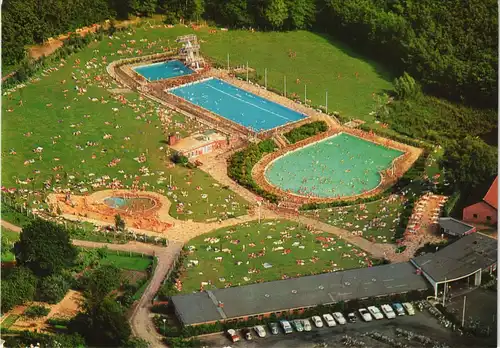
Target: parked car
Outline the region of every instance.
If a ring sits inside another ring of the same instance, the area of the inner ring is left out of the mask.
[[[350,312],[352,313],[348,313],[347,318],[347,320],[351,323],[355,323],[357,320],[357,318],[354,312]]]
[[[248,329],[244,331],[245,339],[249,341],[253,340],[253,338],[250,330]]]
[[[406,314],[404,309],[402,305],[399,303],[393,303],[392,306],[394,310],[398,316],[402,316]]]
[[[304,331],[304,326],[302,324],[301,320],[296,319],[298,320],[292,320],[293,325],[295,328],[297,332],[301,332]]]
[[[384,314],[388,319],[392,319],[396,318],[396,314],[390,305],[386,304],[382,304],[381,307],[382,311]]]
[[[311,319],[314,323],[316,327],[321,328],[319,327],[323,327],[323,323],[320,317],[318,316],[313,316]]]
[[[257,334],[260,338],[262,338],[266,336],[266,332],[263,326],[262,325],[258,325],[254,327],[254,329]]]
[[[268,323],[269,328],[272,334],[275,335],[279,333],[278,324],[274,322],[269,322],[271,323]]]
[[[404,302],[403,304],[402,302],[402,305],[406,311],[407,311],[408,315],[415,315],[415,311],[412,304],[408,302]]]
[[[384,317],[381,311],[375,306],[369,306],[367,308],[371,315],[377,320],[383,319]]]
[[[328,327],[331,327],[336,326],[336,323],[332,315],[330,314],[323,314],[323,318],[325,321]]]
[[[280,323],[286,335],[287,334],[292,333],[293,331],[291,324],[286,320],[281,320]]]
[[[229,329],[228,328],[227,333],[234,344],[240,340],[240,337],[239,337],[234,329]]]
[[[368,322],[372,321],[372,317],[367,309],[363,308],[359,309],[358,310],[359,314],[360,314],[364,321]]]
[[[307,319],[303,319],[302,322],[304,330],[304,331],[308,332],[312,330],[312,327],[310,321]]]
[[[343,315],[343,314],[339,312],[335,312],[332,314],[335,320],[341,325],[342,325],[346,324],[346,320]]]

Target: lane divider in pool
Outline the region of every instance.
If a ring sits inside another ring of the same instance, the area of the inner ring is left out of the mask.
[[[215,77],[208,77],[203,79],[202,79],[191,82],[181,85],[165,89],[166,92],[171,92],[177,89],[197,84],[211,80],[215,79],[213,78]]]
[[[254,107],[281,118],[286,120],[291,121],[291,119],[264,108],[250,102],[244,100],[236,96],[230,94],[213,86],[207,85],[209,87],[217,91],[235,99],[239,101],[250,105]],[[261,98],[264,99],[266,98]]]

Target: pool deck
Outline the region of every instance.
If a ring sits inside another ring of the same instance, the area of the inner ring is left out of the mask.
[[[378,194],[394,184],[413,164],[418,158],[423,150],[369,133],[359,130],[340,126],[331,128],[325,132],[280,149],[263,157],[252,169],[252,176],[259,187],[278,196],[282,199],[298,204],[317,203],[323,203],[337,201],[353,201],[359,198],[367,198]],[[277,186],[270,183],[265,176],[265,173],[270,164],[287,153],[306,147],[333,136],[340,133],[343,133],[358,137],[367,141],[403,152],[404,153],[393,160],[394,172],[393,176],[388,168],[380,173],[381,180],[377,187],[360,194],[348,196],[325,197],[307,196],[301,195],[288,191],[284,190]]]

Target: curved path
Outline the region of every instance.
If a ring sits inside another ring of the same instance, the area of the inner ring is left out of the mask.
[[[157,258],[157,266],[148,286],[145,290],[143,295],[136,306],[130,318],[131,327],[134,335],[144,339],[150,343],[152,347],[163,347],[162,336],[157,333],[154,325],[149,315],[152,302],[155,295],[161,286],[176,257],[182,248],[182,243],[176,242],[170,242],[167,247],[163,247],[137,242],[131,242],[124,244],[117,244],[103,243],[79,240],[72,240],[72,243],[77,246],[91,248],[97,248],[106,247],[113,250],[146,254]],[[1,226],[15,232],[21,232],[21,228],[3,220],[0,220]]]

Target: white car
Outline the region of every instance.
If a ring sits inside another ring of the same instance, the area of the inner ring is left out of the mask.
[[[308,332],[312,330],[312,327],[310,321],[307,319],[303,319],[302,322],[304,329],[304,331]]]
[[[372,306],[367,307],[367,308],[371,315],[377,320],[383,319],[384,317],[380,310],[377,307],[373,306]]]
[[[262,325],[258,325],[254,327],[254,329],[257,334],[260,338],[262,338],[266,336],[266,332],[263,326]]]
[[[415,315],[415,311],[411,303],[406,302],[402,303],[402,304],[404,308],[408,313],[408,315]]]
[[[358,310],[359,313],[365,322],[368,322],[372,321],[372,317],[367,309],[363,308],[362,308]]]
[[[293,331],[291,324],[286,320],[280,320],[280,325],[281,323],[282,328],[286,335],[287,334],[292,333]]]
[[[390,305],[386,304],[383,304],[381,307],[382,311],[388,319],[392,319],[396,318],[396,314]]]
[[[311,319],[314,323],[316,327],[320,328],[323,327],[323,323],[320,317],[318,316],[313,316]]]
[[[343,315],[342,313],[338,312],[334,312],[333,315],[334,319],[341,325],[345,325],[346,324],[346,320]]]
[[[336,326],[336,323],[332,315],[330,314],[323,314],[323,318],[325,321],[328,327],[331,327]]]
[[[234,329],[229,329],[228,328],[227,333],[231,339],[234,344],[240,340],[240,337],[239,337]]]

